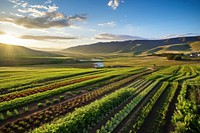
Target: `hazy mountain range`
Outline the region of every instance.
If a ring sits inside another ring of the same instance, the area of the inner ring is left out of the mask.
[[[133,40],[125,41],[117,42],[119,41],[113,42],[101,42],[93,44],[87,45],[76,46],[74,47],[68,48],[64,50],[63,51],[71,53],[93,54],[108,53],[121,53],[132,52],[136,54],[146,53],[165,52],[178,52],[182,51],[182,52],[186,51],[191,52],[196,51],[200,51],[200,36],[194,36],[192,37],[180,37],[167,39],[157,40]]]
[[[162,53],[165,52],[200,52],[200,36],[195,36],[191,37],[180,37],[167,39],[157,40],[133,40],[125,41],[105,42],[101,42],[93,44],[77,46],[69,48],[63,50],[61,51],[65,53],[90,54],[100,54],[121,53],[133,53],[137,55],[140,54]],[[35,50],[21,46],[2,44],[0,42],[0,57],[50,57],[63,56],[59,54],[56,54],[60,52],[54,52],[56,53],[51,52],[47,52]]]

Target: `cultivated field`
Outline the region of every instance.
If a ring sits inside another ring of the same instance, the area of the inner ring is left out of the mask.
[[[196,133],[200,132],[200,65],[175,65],[174,66],[158,67],[140,67],[140,66],[121,68],[104,68],[100,69],[88,68],[83,69],[79,68],[49,67],[4,67],[0,68],[0,133],[22,133],[26,132],[41,133],[119,133],[167,133],[171,132],[182,133]]]

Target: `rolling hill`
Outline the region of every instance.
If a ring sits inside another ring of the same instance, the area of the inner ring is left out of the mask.
[[[61,55],[48,52],[33,50],[22,46],[18,46],[5,44],[0,43],[0,57],[6,58],[7,57],[60,57]]]
[[[152,53],[161,51],[165,52],[170,51],[175,51],[173,52],[180,51],[199,51],[199,46],[200,36],[195,36],[191,37],[180,37],[167,39],[157,40],[134,40],[118,42],[101,42],[93,44],[87,45],[78,46],[69,48],[62,50],[68,53],[72,53],[91,54],[100,54],[121,53],[125,53],[130,52],[135,54],[148,53]]]

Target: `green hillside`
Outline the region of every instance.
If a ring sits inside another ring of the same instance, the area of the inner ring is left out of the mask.
[[[0,57],[58,57],[62,55],[56,54],[55,54],[47,52],[39,51],[30,49],[22,46],[18,46],[5,44],[0,43]]]
[[[166,51],[190,51],[191,49],[190,45],[186,43],[187,44],[179,44],[175,45],[177,44],[173,45],[172,45],[166,48]]]

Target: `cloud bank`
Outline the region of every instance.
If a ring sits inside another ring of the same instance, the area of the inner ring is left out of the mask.
[[[146,38],[144,38],[135,36],[125,35],[117,35],[105,33],[104,34],[100,34],[95,37],[95,39],[104,40],[142,40]]]
[[[173,38],[177,37],[181,37],[192,36],[196,36],[200,34],[192,33],[184,33],[182,34],[172,34],[161,37],[161,39]]]
[[[75,37],[70,37],[56,36],[37,36],[29,35],[25,35],[20,37],[22,39],[27,39],[40,40],[40,41],[43,40],[58,40],[56,39],[61,40],[65,40],[74,39],[78,39]]]
[[[87,19],[86,15],[84,14],[67,16],[64,14],[57,11],[59,9],[58,8],[55,4],[51,5],[48,5],[52,3],[52,0],[48,0],[42,5],[32,5],[22,0],[9,0],[10,2],[14,4],[13,8],[17,8],[17,10],[20,14],[15,13],[11,13],[12,16],[9,16],[0,18],[0,22],[6,22],[13,23],[17,25],[22,26],[26,28],[33,29],[41,29],[55,27],[67,27],[71,26],[76,22],[81,22]]]

